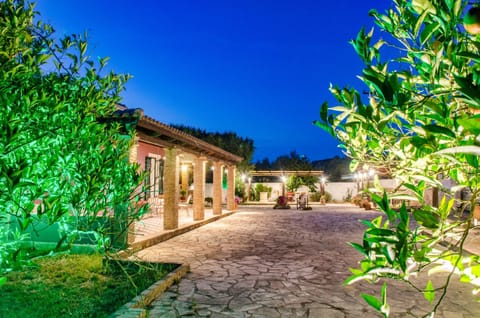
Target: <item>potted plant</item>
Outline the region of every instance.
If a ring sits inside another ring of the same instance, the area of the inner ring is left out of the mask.
[[[288,200],[286,196],[279,196],[277,199],[275,206],[272,208],[277,209],[290,209],[290,205],[288,204]]]
[[[256,185],[255,190],[258,195],[258,200],[261,201],[265,202],[269,200],[268,199],[272,190],[272,188],[267,186],[260,183]]]
[[[242,201],[242,200],[239,196],[235,196],[235,202],[234,209],[237,210],[238,208],[238,203],[239,205]]]
[[[187,191],[185,189],[181,189],[180,192],[180,199],[181,201],[185,201],[186,199],[186,195]]]

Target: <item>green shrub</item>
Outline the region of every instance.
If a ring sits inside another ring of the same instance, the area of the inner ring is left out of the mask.
[[[324,194],[325,200],[326,202],[330,202],[332,201],[332,197],[331,193],[327,192],[325,192],[325,196]]]
[[[90,225],[95,224],[98,216],[106,211],[112,212],[117,225],[122,224],[121,228],[105,226],[94,230],[99,249],[103,251],[119,247],[112,242],[121,242],[128,228],[127,222],[139,217],[146,211],[147,207],[138,208],[130,199],[143,178],[138,174],[139,166],[128,163],[128,156],[133,137],[135,125],[140,116],[140,112],[134,112],[129,116],[119,117],[117,105],[121,99],[120,94],[129,76],[112,73],[103,74],[107,59],[91,59],[87,52],[87,37],[79,35],[66,35],[57,40],[52,26],[40,21],[32,3],[25,0],[0,0],[0,79],[0,98],[2,107],[0,121],[0,222],[4,222],[7,216],[14,216],[18,221],[18,235],[9,232],[9,242],[0,241],[0,277],[13,266],[12,262],[21,261],[25,253],[17,249],[25,237],[24,232],[40,218],[47,219],[49,224],[57,224],[61,234],[58,247],[70,246],[79,236],[90,233]],[[83,227],[79,225],[78,218],[86,220]],[[4,230],[4,224],[0,224],[0,230]],[[112,234],[111,228],[119,229]]]
[[[315,202],[319,202],[321,198],[321,193],[319,192],[314,192],[310,194],[310,201]]]
[[[213,204],[213,198],[211,197],[205,197],[205,204],[206,206],[210,206],[210,208]]]

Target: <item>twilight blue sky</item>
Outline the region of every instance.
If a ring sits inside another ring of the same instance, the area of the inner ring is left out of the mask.
[[[374,23],[368,12],[372,7],[382,12],[391,5],[389,0],[341,1],[303,0],[111,0],[37,0],[37,8],[42,20],[53,24],[58,35],[88,32],[90,56],[110,57],[109,68],[118,73],[129,73],[134,76],[127,84],[127,89],[123,94],[123,103],[132,108],[143,108],[146,114],[165,123],[185,124],[212,132],[232,131],[241,136],[253,139],[256,147],[254,161],[267,157],[272,160],[294,150],[312,160],[328,158],[341,153],[334,138],[311,124],[318,117],[320,104],[328,100],[332,106],[336,104],[328,89],[330,84],[363,88],[356,77],[361,71],[362,65],[348,41],[354,38],[362,26],[371,27]]]

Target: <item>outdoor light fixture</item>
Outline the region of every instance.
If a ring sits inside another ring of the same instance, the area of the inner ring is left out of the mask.
[[[360,189],[365,190],[369,188],[370,186],[370,182],[371,178],[373,180],[376,174],[375,170],[371,168],[370,168],[365,164],[362,169],[361,169],[354,175],[357,185],[357,192],[360,192]]]
[[[326,204],[325,189],[326,181],[327,181],[326,177],[321,177],[320,180],[320,193],[321,195],[320,200],[320,204],[324,205]]]

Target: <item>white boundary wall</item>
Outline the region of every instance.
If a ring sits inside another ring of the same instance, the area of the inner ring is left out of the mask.
[[[349,191],[351,194],[351,198],[357,194],[357,183],[353,182],[327,182],[324,190],[332,195],[332,200],[336,202],[342,202],[348,197]],[[274,202],[282,193],[282,183],[278,182],[274,183],[261,183],[272,188],[271,196],[268,198],[268,202]],[[390,190],[396,188],[397,185],[394,179],[380,179],[380,184],[386,189]],[[213,184],[207,182],[205,189],[205,197],[213,197]],[[426,202],[432,202],[432,192],[430,188],[425,194],[425,198]],[[454,184],[449,180],[445,180],[443,183],[447,188],[451,188]],[[223,203],[226,203],[227,190],[222,188],[222,193]],[[297,190],[297,192],[307,192],[309,191],[307,187],[302,187]],[[252,183],[251,186],[253,190],[257,183]],[[320,185],[318,182],[317,186],[318,192],[320,188]],[[438,196],[441,197],[441,192]]]
[[[332,195],[332,200],[338,202],[343,202],[348,196],[352,197],[357,194],[357,182],[327,182],[325,186],[325,191]],[[276,183],[270,183],[264,182],[260,184],[267,186],[272,187],[271,197],[270,195],[269,201],[275,201],[277,197],[282,194],[282,184],[278,182]],[[384,188],[389,189],[395,188],[396,184],[395,180],[391,179],[380,179],[380,183]],[[301,186],[296,192],[309,192],[308,187]],[[251,187],[254,189],[257,183],[252,183]],[[320,183],[317,184],[318,191],[320,191]]]
[[[338,202],[343,202],[348,196],[350,191],[350,197],[356,196],[357,192],[357,182],[327,182],[324,190],[332,195],[332,200]],[[260,184],[267,186],[272,187],[272,191],[268,201],[275,201],[282,193],[282,182],[270,183],[264,182]],[[396,187],[396,182],[392,179],[379,179],[380,183],[384,188],[388,189],[392,189]],[[213,186],[211,183],[207,183],[205,189],[205,197],[213,197]],[[309,192],[308,188],[302,186],[296,192]],[[225,203],[226,194],[226,190],[222,188],[222,196]],[[257,183],[252,183],[251,186],[253,190]],[[320,189],[320,185],[318,182],[317,186],[318,192]]]

